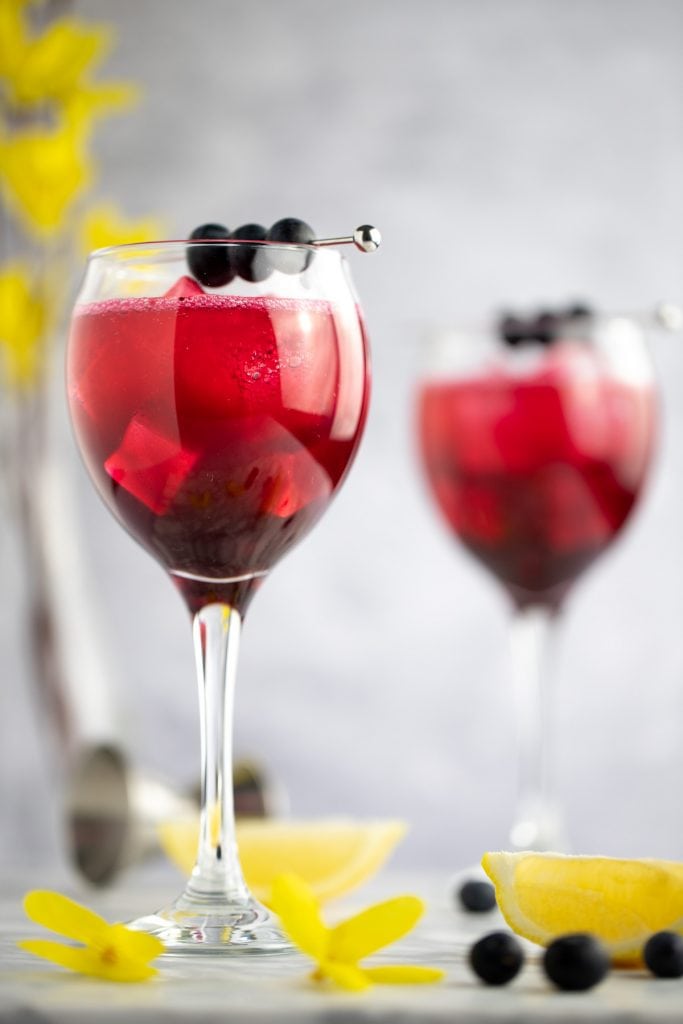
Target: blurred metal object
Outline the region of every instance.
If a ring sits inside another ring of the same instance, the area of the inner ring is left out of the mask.
[[[282,810],[282,797],[263,768],[255,762],[250,760],[235,762],[233,773],[233,784],[235,813],[237,818],[263,818],[270,817]]]
[[[159,826],[164,822],[196,816],[198,821],[200,803],[198,791],[191,795],[180,794],[164,783],[135,771],[117,746],[104,743],[83,748],[74,759],[68,779],[65,806],[66,829],[69,858],[75,868],[92,884],[106,886],[123,870],[161,852],[158,833]],[[237,818],[262,818],[270,816],[276,809],[276,792],[263,769],[253,761],[236,762],[234,770],[234,799]]]
[[[66,828],[70,859],[82,875],[95,885],[107,885],[124,868],[160,851],[157,828],[163,821],[199,813],[196,800],[178,794],[161,782],[142,775],[131,768],[125,755],[114,745],[100,744],[83,748],[74,758],[68,779],[65,803]]]

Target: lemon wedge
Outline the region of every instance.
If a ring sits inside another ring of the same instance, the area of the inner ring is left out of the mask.
[[[260,819],[239,821],[237,825],[237,839],[241,862],[246,880],[252,892],[260,901],[268,902],[274,877],[283,873],[294,873],[310,885],[321,903],[343,895],[375,875],[407,830],[405,824],[398,821],[364,821],[341,819],[324,819],[316,821],[303,821]],[[185,875],[189,875],[194,864],[198,840],[198,824],[195,818],[163,822],[158,828],[160,844],[168,857]]]
[[[496,852],[484,854],[482,866],[494,884],[499,908],[509,926],[518,934],[535,943],[546,945],[559,935],[575,932],[590,932],[604,943],[614,961],[626,964],[639,962],[643,945],[654,932],[664,929],[683,932],[683,863],[654,860],[637,860],[525,852],[517,853]]]

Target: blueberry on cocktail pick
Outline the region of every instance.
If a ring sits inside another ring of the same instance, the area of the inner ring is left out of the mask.
[[[210,245],[203,246],[195,244],[187,246],[187,262],[192,275],[202,284],[209,287],[219,287],[229,283],[234,277],[231,261],[230,246]],[[207,223],[195,228],[191,234],[190,239],[224,240],[230,238],[230,232],[225,226],[213,223]]]
[[[546,310],[542,310],[531,323],[529,327],[530,333],[530,337],[539,342],[547,345],[553,341],[560,326],[560,318],[555,314]]]
[[[527,324],[517,316],[506,314],[501,317],[498,329],[501,337],[508,345],[515,346],[528,338],[528,331]]]
[[[235,247],[231,250],[231,259],[234,272],[245,280],[255,282],[264,280],[269,276],[273,269],[268,256],[267,247],[259,246],[240,245]],[[231,238],[242,241],[247,240],[262,241],[266,239],[267,232],[265,227],[256,223],[250,223],[240,226],[232,232]]]
[[[578,302],[571,305],[567,310],[565,316],[569,319],[589,319],[593,314],[593,312],[589,306],[584,303]]]
[[[298,245],[309,245],[314,241],[315,233],[311,227],[305,222],[296,218],[287,217],[278,221],[269,228],[266,235],[267,240],[276,243]],[[289,274],[298,274],[309,266],[313,254],[310,250],[292,249],[276,249],[269,252],[270,259],[275,267],[282,272]]]

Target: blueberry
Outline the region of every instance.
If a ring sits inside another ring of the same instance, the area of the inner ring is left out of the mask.
[[[229,283],[234,276],[229,246],[213,245],[202,246],[198,245],[187,246],[187,260],[188,266],[193,276],[204,285],[211,287],[218,287]],[[196,227],[190,235],[190,239],[230,239],[230,233],[228,229],[221,224],[209,223]]]
[[[667,931],[660,931],[650,937],[643,949],[643,958],[650,971],[656,976],[662,978],[678,978],[683,977],[683,937],[673,932]]]
[[[315,238],[315,231],[306,223],[296,218],[285,218],[278,221],[270,227],[266,235],[267,240],[284,244],[308,244]],[[309,266],[313,253],[310,251],[284,250],[274,250],[270,255],[278,270],[290,274],[296,274],[301,272]]]
[[[244,245],[232,249],[231,258],[234,271],[245,280],[253,282],[265,280],[273,270],[268,258],[267,246],[250,246]],[[259,224],[253,223],[248,223],[234,230],[231,235],[232,239],[263,241],[266,237],[266,228]]]
[[[593,312],[587,304],[581,303],[575,303],[568,308],[565,314],[566,318],[571,319],[585,319],[590,318],[593,314]]]
[[[591,988],[603,980],[608,972],[610,964],[609,958],[603,946],[591,934],[578,933],[563,936],[553,941],[546,950],[543,959],[543,965],[546,975],[559,989],[571,991],[583,991]]]
[[[527,326],[524,321],[518,317],[511,315],[506,315],[501,318],[499,325],[499,333],[502,339],[512,346],[516,346],[527,338]]]
[[[554,340],[560,326],[560,318],[554,313],[547,311],[542,311],[537,316],[530,326],[531,336],[540,343],[548,345]]]
[[[487,984],[497,986],[506,984],[514,978],[522,967],[524,960],[524,954],[520,943],[509,933],[500,931],[490,933],[475,943],[470,950],[469,955],[470,965],[477,976]]]
[[[495,889],[488,881],[471,879],[464,882],[458,890],[459,901],[465,910],[476,913],[491,911],[496,905]]]

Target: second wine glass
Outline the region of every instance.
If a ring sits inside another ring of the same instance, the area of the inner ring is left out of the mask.
[[[633,317],[596,317],[581,309],[525,323],[508,321],[484,330],[445,331],[433,337],[417,401],[421,452],[431,491],[453,533],[502,585],[512,604],[511,651],[519,743],[519,796],[509,841],[515,849],[557,850],[567,847],[563,819],[554,795],[550,767],[549,702],[552,698],[552,648],[560,613],[577,578],[609,547],[625,525],[642,490],[653,453],[656,405],[653,375],[642,327]]]

